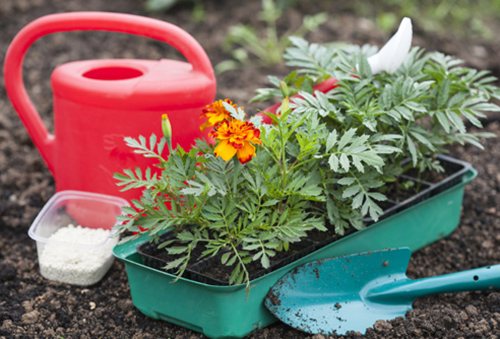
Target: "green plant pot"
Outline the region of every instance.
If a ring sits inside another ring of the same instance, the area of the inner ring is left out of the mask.
[[[181,278],[173,284],[176,277],[171,274],[143,265],[140,255],[136,251],[137,246],[148,239],[143,237],[135,241],[115,246],[113,252],[116,257],[125,263],[133,303],[143,314],[156,319],[161,319],[202,333],[211,338],[241,338],[256,329],[264,327],[278,320],[265,308],[263,302],[269,290],[279,278],[295,267],[314,260],[368,251],[406,246],[415,251],[450,234],[458,226],[465,184],[471,181],[478,173],[470,166],[461,176],[457,183],[402,211],[392,215],[383,220],[373,224],[365,229],[351,234],[275,271],[251,281],[250,293],[247,299],[245,285],[229,286],[219,286],[209,285]]]

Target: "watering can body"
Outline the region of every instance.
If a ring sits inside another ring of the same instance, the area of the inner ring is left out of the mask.
[[[201,109],[214,100],[216,88],[215,79],[209,59],[203,49],[189,34],[177,27],[162,21],[126,14],[91,12],[77,12],[50,15],[39,19],[26,26],[15,38],[7,53],[4,68],[6,90],[15,108],[55,179],[57,191],[68,190],[78,190],[120,196],[128,200],[140,197],[140,189],[120,192],[113,177],[113,173],[122,173],[124,169],[154,167],[155,161],[134,153],[125,143],[124,137],[137,138],[142,135],[148,140],[151,134],[162,135],[161,124],[161,115],[167,113],[172,126],[174,148],[177,144],[187,149],[194,143],[194,139],[208,136],[199,130]],[[163,41],[178,49],[186,58],[188,62],[162,59],[158,61],[129,59],[87,60],[68,63],[57,67],[52,74],[51,81],[53,93],[54,127],[53,135],[48,131],[26,93],[22,79],[22,61],[27,50],[34,41],[45,34],[76,30],[103,30],[140,35]]]

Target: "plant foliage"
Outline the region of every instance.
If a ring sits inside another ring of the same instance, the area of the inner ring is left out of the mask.
[[[278,96],[285,97],[277,113],[264,113],[272,123],[260,125],[257,118],[238,123],[251,133],[255,146],[248,146],[251,160],[242,161],[243,156],[225,162],[223,149],[232,143],[222,139],[214,144],[199,139],[190,151],[168,145],[165,138],[126,138],[127,144],[137,153],[157,160],[158,171],[134,169],[115,175],[123,189],[142,189],[144,194],[120,220],[124,223],[117,227],[119,234],[133,234],[122,241],[148,234],[153,242],[158,242],[160,233],[172,229],[177,239],[159,245],[177,258],[166,266],[181,276],[189,264],[193,250],[198,247],[203,249],[202,257],[217,257],[221,264],[231,267],[230,284],[250,283],[248,265],[256,261],[266,269],[278,252],[288,250],[290,245],[308,236],[308,232],[332,230],[342,236],[348,228],[364,228],[363,218],[369,217],[376,222],[383,212],[380,203],[387,199],[383,187],[397,180],[398,175],[411,168],[440,171],[441,167],[434,154],[447,151],[445,146],[452,143],[469,143],[481,147],[480,135],[468,133],[464,119],[480,128],[484,111],[498,111],[500,107],[489,102],[491,98],[500,99],[500,90],[492,85],[495,79],[487,73],[463,67],[460,60],[437,53],[426,53],[420,48],[413,48],[404,63],[395,74],[381,73],[373,76],[366,58],[377,50],[372,47],[337,49],[309,43],[300,38],[291,38],[292,46],[284,53],[289,65],[298,68],[282,81],[270,78],[276,88],[258,89],[256,101]],[[217,106],[220,111],[223,106],[232,120],[242,120],[246,113],[240,108],[236,109],[229,101]],[[337,87],[326,93],[313,90],[316,84],[331,77],[338,79]],[[227,122],[218,122],[213,128],[220,131]],[[161,155],[166,145],[169,151],[168,160]]]
[[[287,94],[278,87],[259,89],[254,101],[296,94],[301,95],[291,100],[291,106],[296,114],[307,114],[316,111],[320,114],[328,129],[342,135],[354,129],[357,135],[365,134],[369,140],[385,139],[383,143],[386,150],[398,149],[383,157],[383,169],[398,167],[402,159],[411,158],[410,165],[423,171],[427,169],[441,170],[432,155],[446,152],[446,146],[452,143],[470,143],[482,149],[479,137],[492,137],[487,133],[467,133],[465,121],[477,127],[481,127],[481,119],[485,117],[484,112],[500,110],[490,99],[500,99],[500,90],[492,84],[497,80],[487,72],[464,67],[463,61],[437,52],[427,54],[422,48],[413,48],[400,68],[393,74],[384,72],[372,75],[366,58],[376,52],[375,48],[368,46],[340,49],[309,43],[302,38],[292,37],[293,46],[287,49],[285,56],[289,66],[298,68],[283,80],[287,85]],[[314,92],[313,85],[331,77],[338,79],[338,87],[328,93]],[[271,82],[275,85],[280,81],[272,77]]]

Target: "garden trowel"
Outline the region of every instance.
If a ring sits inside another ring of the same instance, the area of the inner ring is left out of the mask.
[[[348,255],[311,262],[298,267],[281,278],[270,291],[265,301],[266,307],[283,322],[293,327],[312,334],[343,335],[350,331],[358,331],[363,334],[378,320],[390,320],[404,316],[407,311],[412,309],[412,302],[419,297],[432,294],[500,288],[500,265],[496,265],[439,276],[413,280],[406,277],[406,270],[412,252],[407,248],[401,248]]]

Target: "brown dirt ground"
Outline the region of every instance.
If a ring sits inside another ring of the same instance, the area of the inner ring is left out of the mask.
[[[147,318],[135,309],[131,301],[124,266],[117,261],[101,282],[91,288],[81,288],[44,280],[39,274],[35,244],[27,235],[27,230],[37,213],[54,192],[54,181],[9,102],[1,81],[0,91],[0,338],[204,338],[201,334],[164,322]],[[407,275],[414,279],[500,263],[500,223],[500,175],[497,167],[500,162],[500,139],[491,139],[486,142],[486,151],[459,146],[449,149],[452,155],[472,163],[479,173],[479,177],[467,186],[460,225],[452,235],[415,253],[411,260]],[[500,293],[496,291],[483,291],[424,297],[414,302],[414,309],[403,318],[379,322],[363,336],[351,336],[357,338],[496,338],[500,336]],[[72,60],[116,57],[159,59],[163,57],[172,58],[177,56],[170,48],[146,39],[110,33],[65,33],[41,38],[28,52],[24,67],[26,87],[47,126],[52,126],[52,106],[49,78],[54,67]],[[152,15],[178,25],[188,31],[204,46],[214,65],[229,57],[221,51],[221,44],[229,26],[242,22],[259,23],[247,14],[259,11],[259,1],[206,0],[206,20],[199,22],[190,21],[191,7],[179,6],[169,13]],[[12,38],[23,26],[43,15],[58,12],[85,10],[113,11],[145,15],[141,1],[131,0],[114,1],[94,0],[0,0],[0,58],[3,66],[3,56]],[[305,13],[326,10],[331,18],[319,31],[308,35],[309,40],[319,42],[341,40],[359,44],[368,43],[380,45],[388,38],[367,19],[356,17],[334,3],[317,2],[324,5],[304,5],[288,11],[280,22],[280,28],[296,27]],[[416,24],[414,44],[462,57],[471,66],[492,71],[500,76],[500,43],[477,40],[463,42],[452,33],[443,37],[427,34]],[[267,74],[282,75],[288,73],[284,67],[268,67],[227,72],[218,77],[218,98],[228,97],[242,105],[249,100],[255,89],[267,85]],[[311,336],[278,323],[251,333],[248,338],[308,338],[323,339],[322,335]],[[500,127],[497,116],[492,116],[486,129],[500,137]]]

